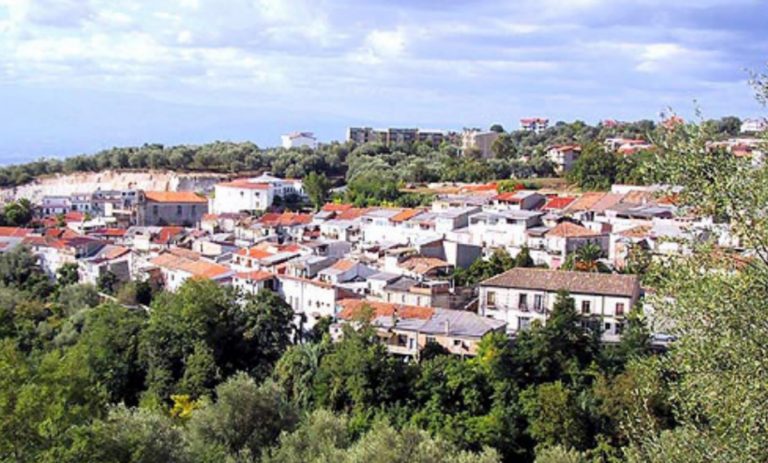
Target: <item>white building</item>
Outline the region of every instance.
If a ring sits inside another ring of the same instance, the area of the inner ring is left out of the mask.
[[[303,329],[311,329],[322,317],[334,317],[339,289],[328,283],[304,278],[285,275],[277,275],[277,292],[292,308],[297,317],[297,323],[302,317]]]
[[[313,150],[317,148],[317,140],[312,132],[292,132],[281,136],[282,147],[286,149],[307,147]]]
[[[531,118],[524,118],[520,119],[520,124],[521,130],[531,132],[540,133],[547,129],[549,125],[549,119],[545,118],[537,117]]]
[[[757,133],[762,132],[768,129],[768,119],[761,118],[759,119],[746,119],[742,121],[741,130],[742,133]]]
[[[534,321],[545,323],[554,306],[559,290],[568,291],[575,304],[576,311],[582,315],[584,325],[601,329],[603,342],[618,342],[628,314],[640,297],[640,286],[638,277],[634,275],[607,274],[563,271],[527,268],[515,268],[482,282],[479,289],[479,314],[507,322],[507,332],[514,333],[529,328]]]
[[[554,164],[556,169],[560,172],[566,172],[570,171],[581,153],[581,146],[577,145],[556,145],[549,148],[546,154],[547,159]]]
[[[159,270],[163,285],[167,291],[174,292],[190,278],[200,278],[209,279],[221,285],[230,285],[234,273],[229,267],[206,260],[196,253],[182,249],[174,249],[159,255],[149,261],[150,266]]]
[[[215,185],[212,212],[216,214],[229,213],[235,213],[243,211],[262,211],[272,206],[276,197],[283,197],[293,194],[304,197],[303,187],[301,181],[292,179],[281,179],[266,173],[258,177],[245,179],[239,179]]]

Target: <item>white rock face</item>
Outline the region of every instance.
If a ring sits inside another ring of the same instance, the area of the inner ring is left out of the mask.
[[[226,179],[225,175],[210,173],[178,173],[166,171],[120,172],[108,170],[96,173],[77,173],[65,175],[61,174],[38,179],[28,184],[15,188],[0,189],[0,197],[4,201],[15,199],[26,198],[35,203],[40,202],[43,196],[52,195],[68,195],[74,193],[89,193],[99,190],[115,190],[138,189],[149,191],[194,191],[204,193],[212,191],[213,185]]]

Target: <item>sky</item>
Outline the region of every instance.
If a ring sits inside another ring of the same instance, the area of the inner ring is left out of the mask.
[[[344,138],[347,126],[399,126],[450,129],[501,125],[515,129],[520,117],[539,116],[568,121],[657,119],[667,107],[688,118],[698,106],[707,118],[729,115],[751,117],[768,113],[753,98],[748,71],[762,71],[768,58],[768,0],[532,0],[505,1],[405,0],[0,0],[0,164],[98,151],[103,148],[156,142],[169,144],[252,140],[260,146],[278,146],[281,133],[298,130],[315,132],[321,142]]]

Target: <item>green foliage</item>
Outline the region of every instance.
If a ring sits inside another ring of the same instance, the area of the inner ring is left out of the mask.
[[[467,269],[458,268],[454,271],[453,278],[457,286],[470,286],[475,285],[484,280],[508,270],[514,267],[516,260],[512,258],[506,250],[502,248],[497,248],[487,260],[479,259],[472,263]],[[520,258],[522,263],[528,262],[524,255]]]
[[[193,453],[207,456],[200,461],[209,461],[210,456],[227,455],[246,461],[256,460],[259,455],[276,441],[281,432],[292,428],[298,420],[296,410],[280,393],[279,389],[274,383],[268,382],[259,386],[252,378],[243,373],[238,373],[216,388],[216,401],[206,403],[198,410],[193,413],[188,425]]]
[[[114,272],[108,270],[98,276],[96,285],[99,290],[100,291],[110,295],[115,293],[118,288],[119,280],[117,276]]]
[[[458,463],[494,463],[500,461],[495,451],[487,450],[480,454],[474,454],[460,451],[456,447],[441,439],[432,437],[427,433],[409,427],[399,431],[387,423],[379,423],[356,442],[348,430],[350,425],[344,416],[336,416],[324,410],[319,410],[310,415],[306,421],[294,433],[282,435],[278,447],[271,451],[263,460],[270,463],[371,462],[376,463],[411,462],[422,463],[435,462]]]
[[[57,455],[58,461],[76,463],[84,462],[115,463],[190,463],[196,460],[185,445],[183,430],[175,426],[167,416],[142,409],[130,409],[124,406],[114,406],[104,419],[96,420],[89,424],[76,427],[70,430],[72,445],[64,449]]]
[[[52,285],[38,264],[38,259],[25,247],[18,246],[6,253],[0,254],[0,284],[12,287],[35,294],[42,296],[46,296],[52,292]]]
[[[567,175],[568,180],[577,185],[584,190],[608,190],[614,182],[616,177],[617,163],[617,156],[607,151],[600,145],[596,143],[583,146],[581,154]]]
[[[536,386],[532,386],[521,394],[521,401],[524,412],[529,422],[528,431],[533,438],[543,446],[550,446],[559,445],[568,448],[577,448],[582,449],[587,445],[588,423],[578,404],[574,393],[561,382],[557,381],[552,383],[547,383]]]
[[[328,199],[331,183],[323,173],[310,172],[303,180],[303,188],[316,210],[319,210]]]
[[[32,221],[34,212],[33,206],[29,200],[25,198],[24,198],[8,203],[4,206],[0,215],[0,225],[20,227],[28,225]]]
[[[79,278],[78,269],[78,263],[66,263],[59,268],[57,272],[56,279],[57,284],[61,287],[72,285],[78,282]]]
[[[590,242],[584,244],[568,255],[562,266],[563,270],[579,271],[597,273],[611,273],[611,269],[604,263],[599,260],[604,257],[601,247],[596,243]]]
[[[372,410],[378,407],[392,404],[407,396],[408,370],[404,364],[385,354],[385,348],[374,340],[371,332],[367,329],[357,331],[345,326],[343,341],[333,345],[330,350],[322,359],[314,379],[314,400],[318,406],[335,410],[349,411],[353,409]]]

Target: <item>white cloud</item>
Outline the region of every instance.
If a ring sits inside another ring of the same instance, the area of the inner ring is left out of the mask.
[[[366,64],[379,64],[386,60],[390,60],[401,57],[405,54],[407,45],[407,33],[403,27],[391,30],[373,30],[365,37],[363,45],[351,55],[352,60]]]

